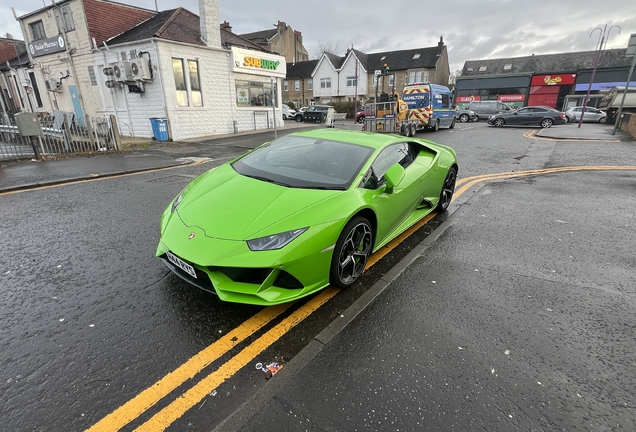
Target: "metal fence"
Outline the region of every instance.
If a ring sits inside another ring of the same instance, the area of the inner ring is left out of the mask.
[[[86,116],[78,122],[72,113],[57,111],[51,116],[38,116],[42,132],[41,136],[22,136],[19,132],[15,120],[0,120],[0,160],[15,160],[45,156],[101,151],[118,150],[114,127],[110,117],[92,117]]]

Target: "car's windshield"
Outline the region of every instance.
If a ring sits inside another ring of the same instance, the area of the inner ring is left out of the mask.
[[[322,139],[289,135],[273,141],[268,144],[257,149],[232,164],[236,172],[245,176],[290,187],[316,189],[326,189],[345,190],[349,187],[372,152],[372,148],[358,145]]]

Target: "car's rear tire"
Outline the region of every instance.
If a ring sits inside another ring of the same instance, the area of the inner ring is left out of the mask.
[[[469,121],[469,115],[467,114],[461,114],[459,118],[460,122],[464,123]]]
[[[450,204],[453,196],[456,182],[457,174],[457,169],[453,165],[449,170],[442,186],[442,188],[437,209],[440,213],[446,211]]]
[[[494,126],[499,127],[503,127],[505,124],[505,120],[501,118],[498,118],[493,121]]]
[[[550,119],[543,119],[540,124],[541,127],[544,128],[549,128],[553,125],[553,121]]]
[[[476,116],[475,120],[473,121],[478,122],[479,122],[480,119],[479,116]]]
[[[415,124],[411,124],[410,129],[410,135],[411,137],[415,137],[417,130],[417,125]]]
[[[373,247],[373,230],[369,221],[365,218],[360,216],[356,216],[346,224],[336,243],[333,253],[330,270],[330,284],[343,288],[351,286],[363,272]]]
[[[451,129],[453,129],[455,126],[455,121],[454,118],[450,126],[448,127]]]
[[[606,123],[606,117],[601,117],[600,119],[599,117],[598,123]]]
[[[433,125],[433,129],[436,133],[439,129],[439,120],[436,120],[434,126]]]
[[[361,124],[364,123],[365,119],[365,116],[359,116],[357,122]]]
[[[295,119],[296,122],[302,122],[303,120],[302,116],[296,116]]]
[[[409,136],[408,132],[410,132],[407,129],[407,125],[403,123],[400,127],[400,135],[403,136]]]

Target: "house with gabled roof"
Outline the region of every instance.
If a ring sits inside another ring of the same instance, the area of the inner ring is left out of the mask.
[[[294,104],[296,108],[312,105],[314,100],[313,93],[313,73],[319,60],[309,60],[304,62],[287,63],[287,76],[283,83],[283,101],[287,103],[290,102]]]
[[[401,93],[405,85],[417,82],[427,82],[444,85],[448,85],[450,70],[447,49],[441,36],[437,46],[403,50],[396,50],[370,54],[354,49],[349,49],[343,58],[330,53],[324,53],[318,62],[312,75],[313,81],[314,103],[324,104],[339,101],[356,101],[361,104],[366,100],[374,98],[376,93],[395,91]],[[376,71],[383,74],[380,79],[376,81]]]
[[[565,110],[571,106],[581,105],[589,89],[590,93],[589,105],[594,107],[612,86],[625,85],[630,65],[632,60],[625,57],[625,49],[608,49],[601,52],[594,74],[594,79],[591,83],[597,51],[590,51],[526,56],[509,58],[475,60],[465,61],[461,76],[456,79],[456,101],[460,107],[465,107],[470,101],[497,100],[516,107],[532,105],[543,105]]]
[[[270,52],[284,56],[287,63],[292,63],[301,62],[309,60],[309,56],[303,44],[302,33],[293,29],[284,22],[279,20],[273,29],[267,29],[249,33],[241,34],[240,36],[260,46]]]
[[[106,40],[154,16],[157,12],[137,7],[105,0],[62,0],[18,17],[28,50],[29,59],[33,67],[34,79],[30,83],[39,87],[42,104],[25,110],[39,112],[51,112],[55,110],[74,112],[77,119],[81,121],[86,113],[93,113],[102,105],[92,90],[97,84],[97,72],[93,60],[93,49]]]

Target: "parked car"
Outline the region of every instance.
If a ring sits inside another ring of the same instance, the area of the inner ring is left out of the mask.
[[[366,106],[362,105],[357,108],[354,118],[354,119],[356,123],[364,123],[365,117],[365,112]]]
[[[487,124],[502,127],[505,125],[531,125],[540,126],[547,129],[553,125],[563,124],[567,123],[565,113],[559,111],[553,108],[542,106],[529,106],[511,112],[493,115],[487,119]]]
[[[330,108],[333,109],[333,107],[326,105],[317,105],[309,107],[304,111],[297,112],[294,117],[296,122],[303,122],[306,118],[309,120],[319,122],[323,122],[326,120],[327,114]]]
[[[296,111],[290,108],[288,105],[284,104],[280,107],[282,108],[283,120],[292,119],[295,117]]]
[[[595,122],[602,123],[606,122],[607,116],[605,112],[596,108],[589,106],[585,108],[585,112],[583,115],[583,122]],[[583,106],[576,106],[568,109],[565,113],[569,120],[569,121],[578,122],[581,117],[583,110]]]
[[[471,121],[471,122],[475,121],[479,121],[479,116],[475,112],[471,110],[458,108],[456,111],[455,115],[455,119],[463,123]]]
[[[258,305],[273,305],[293,301],[312,294],[330,285],[347,288],[360,277],[371,254],[433,211],[445,212],[453,197],[458,167],[455,152],[449,147],[438,145],[429,140],[411,138],[407,142],[399,135],[318,129],[286,135],[205,173],[193,181],[167,206],[161,218],[161,236],[155,253],[171,271],[191,284],[218,295],[219,300]]]
[[[475,112],[479,118],[488,118],[489,116],[501,113],[509,113],[514,110],[508,105],[504,103],[496,101],[475,101],[469,103],[467,109]]]

